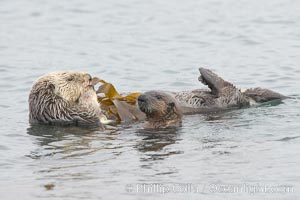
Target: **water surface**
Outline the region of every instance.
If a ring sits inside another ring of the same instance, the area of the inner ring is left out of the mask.
[[[1,0],[0,5],[0,92],[1,124],[0,145],[0,199],[137,199],[166,197],[174,199],[296,199],[300,194],[299,152],[300,136],[299,132],[300,108],[299,98],[300,82],[300,22],[299,1],[293,0],[254,1],[214,0],[160,1],[156,0],[146,1],[131,0],[105,1],[65,1],[35,0],[17,1]],[[212,115],[197,115],[184,117],[183,126],[176,130],[153,133],[140,131],[140,123],[105,131],[29,125],[27,97],[34,80],[45,73],[58,70],[83,70],[111,82],[122,92],[156,89],[178,91],[203,87],[197,80],[199,67],[207,67],[242,88],[258,86],[269,88],[294,97],[278,105],[267,105]],[[290,191],[254,191],[255,187],[289,187]],[[150,186],[157,183],[165,190],[143,190],[142,186]],[[245,187],[242,191],[230,191],[224,186]],[[191,184],[194,190],[186,190],[182,187]],[[171,188],[175,189],[165,194],[161,192]]]

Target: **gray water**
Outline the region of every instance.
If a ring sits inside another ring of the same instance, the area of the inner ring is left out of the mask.
[[[73,1],[30,0],[24,1],[0,0],[0,106],[1,110],[0,157],[0,199],[146,199],[162,198],[183,199],[295,199],[300,195],[300,131],[300,91],[300,1],[294,0],[251,1],[193,0],[177,1],[141,0],[111,1],[107,0]],[[110,130],[105,131],[29,125],[27,97],[33,81],[45,73],[58,70],[82,70],[111,82],[122,92],[144,91],[154,89],[177,91],[204,87],[197,80],[199,67],[207,67],[242,88],[258,86],[269,88],[294,98],[277,105],[271,104],[219,114],[186,116],[183,121],[183,126],[179,129],[153,133],[143,131],[140,124],[118,126],[116,131]]]

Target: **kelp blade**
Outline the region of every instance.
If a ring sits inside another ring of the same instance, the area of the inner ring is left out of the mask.
[[[98,97],[98,99],[102,106],[101,107],[107,115],[111,117],[112,118],[117,119],[121,121],[126,123],[145,119],[145,114],[140,111],[136,105],[136,103],[138,96],[142,93],[134,92],[136,93],[131,93],[125,96],[120,95],[113,85],[112,84],[100,79],[96,80],[94,80],[103,83],[98,89],[95,93],[101,93],[105,95],[105,97]]]
[[[96,92],[97,93],[101,93],[105,94],[106,97],[112,100],[116,98],[122,98],[122,97],[117,91],[114,86],[110,83],[106,83],[102,84]]]

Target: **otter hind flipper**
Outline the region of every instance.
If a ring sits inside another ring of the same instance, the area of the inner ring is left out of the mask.
[[[201,68],[199,69],[201,76],[199,77],[199,81],[200,81],[208,86],[211,90],[211,94],[216,96],[215,100],[214,101],[215,105],[219,108],[243,107],[248,106],[249,106],[249,103],[247,99],[244,94],[231,83],[226,81],[210,70],[205,68]]]
[[[288,98],[288,97],[278,93],[271,90],[258,87],[256,88],[252,88],[248,89],[243,93],[247,96],[251,98],[257,102],[257,103],[261,103],[273,100],[283,100]]]
[[[211,93],[215,95],[219,95],[224,87],[228,87],[229,86],[234,87],[232,84],[224,80],[216,74],[211,71],[211,70],[203,68],[199,68],[200,74],[201,74],[198,80],[209,87],[211,89]]]

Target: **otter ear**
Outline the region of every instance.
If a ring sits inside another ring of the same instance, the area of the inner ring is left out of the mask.
[[[55,85],[49,82],[47,84],[47,91],[49,91],[51,95],[52,94],[59,95],[59,91],[57,90],[56,89]]]
[[[47,86],[48,91],[51,91],[56,94],[58,92],[56,91],[55,90],[55,85],[51,83],[48,83]]]
[[[54,91],[55,89],[55,88],[54,84],[50,83],[49,82],[48,87],[49,89]]]

